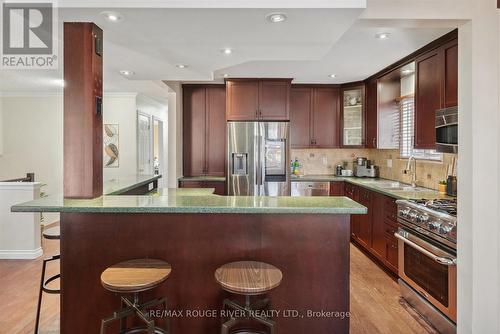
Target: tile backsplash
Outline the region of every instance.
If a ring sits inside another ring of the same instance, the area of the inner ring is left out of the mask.
[[[293,159],[297,158],[301,165],[300,174],[334,174],[336,165],[344,162],[348,162],[348,168],[352,169],[354,159],[359,156],[367,158],[380,168],[380,177],[407,183],[411,183],[411,175],[403,173],[407,163],[407,159],[400,158],[399,150],[359,149],[291,149],[291,156]],[[437,189],[439,181],[447,179],[447,174],[448,166],[452,164],[454,156],[456,159],[458,155],[450,154],[443,154],[443,161],[417,160],[417,185],[433,189]]]

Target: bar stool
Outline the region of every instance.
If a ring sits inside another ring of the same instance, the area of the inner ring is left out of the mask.
[[[41,308],[42,298],[43,292],[51,294],[60,294],[60,289],[53,289],[48,287],[48,284],[60,278],[60,273],[45,279],[47,263],[60,259],[60,254],[51,257],[43,259],[42,271],[41,276],[39,294],[37,309],[36,319],[35,324],[35,334],[38,334],[39,327]],[[46,239],[51,240],[60,240],[60,227],[59,226],[55,227],[49,228],[42,232],[42,236]]]
[[[118,263],[104,270],[101,275],[101,283],[106,290],[116,293],[133,295],[133,299],[122,295],[121,298],[121,309],[114,312],[112,316],[102,319],[100,333],[104,334],[107,326],[111,321],[120,320],[120,333],[134,333],[147,332],[148,334],[159,333],[170,333],[169,328],[169,321],[167,317],[163,317],[164,321],[163,328],[156,326],[154,320],[148,315],[147,310],[160,305],[166,310],[167,306],[166,298],[162,297],[143,303],[139,303],[139,293],[153,289],[162,284],[169,276],[171,272],[171,267],[169,263],[156,259],[136,259]],[[126,329],[126,318],[135,315],[145,324],[145,326]]]
[[[245,296],[245,306],[229,299],[223,300],[223,309],[229,308],[243,315],[241,318],[232,316],[228,318],[222,317],[221,334],[229,334],[231,329],[246,319],[252,319],[268,327],[270,334],[276,334],[275,322],[266,317],[256,314],[255,310],[262,310],[268,305],[269,299],[260,299],[251,304],[251,296],[263,295],[280,285],[282,278],[282,272],[277,268],[267,263],[252,261],[240,261],[226,264],[218,268],[215,272],[215,279],[225,291],[235,294]],[[252,333],[246,330],[237,331],[240,333]],[[253,333],[261,333],[254,331]]]

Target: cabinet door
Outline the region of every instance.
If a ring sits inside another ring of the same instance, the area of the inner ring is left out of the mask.
[[[312,88],[292,88],[290,96],[290,139],[292,148],[308,148],[311,144],[311,132]]]
[[[256,120],[258,116],[259,102],[259,81],[227,81],[226,86],[226,114],[227,120],[241,121],[248,120]]]
[[[341,129],[342,147],[363,147],[365,142],[364,134],[364,103],[365,103],[364,99],[365,91],[364,86],[357,86],[359,87],[347,88],[343,88],[341,96],[342,100]]]
[[[339,148],[339,142],[338,130],[339,126],[339,88],[313,88],[313,106],[312,123],[313,127],[312,136],[314,147],[321,148]]]
[[[214,194],[219,195],[225,195],[226,193],[226,184],[225,182],[217,181],[208,181],[204,183],[203,188],[215,188]]]
[[[289,110],[290,88],[290,81],[278,80],[264,80],[260,82],[259,97],[259,118],[263,120],[276,120],[280,121],[289,120]]]
[[[396,238],[387,235],[386,238],[386,259],[385,263],[388,268],[393,272],[398,275],[398,243]]]
[[[372,244],[371,248],[374,255],[383,261],[386,257],[386,253],[385,224],[385,212],[384,207],[386,199],[384,195],[372,192],[373,207],[374,209],[372,215]]]
[[[377,144],[378,114],[378,99],[377,84],[377,80],[374,79],[366,83],[366,142],[365,147],[370,148],[377,148]]]
[[[225,115],[225,86],[219,87],[208,87],[206,91],[207,98],[206,103],[206,113],[207,117],[206,134],[206,175],[217,176],[225,176],[225,158],[226,126]]]
[[[344,182],[330,182],[330,196],[344,196]]]
[[[443,46],[444,70],[444,107],[453,107],[458,105],[458,42],[459,41],[455,40]]]
[[[434,50],[420,57],[416,61],[416,76],[415,99],[415,134],[414,147],[421,149],[435,149],[435,111],[441,108],[442,73],[441,60],[441,52],[438,50]]]
[[[205,154],[206,146],[206,135],[205,131],[206,127],[206,90],[204,87],[192,86],[183,86],[183,170],[184,176],[197,176],[205,174],[206,164]]]
[[[371,192],[368,190],[360,187],[359,192],[359,203],[360,203],[368,208],[367,214],[361,215],[355,215],[359,226],[357,227],[358,231],[357,236],[359,242],[368,250],[370,250],[372,243],[372,199]]]

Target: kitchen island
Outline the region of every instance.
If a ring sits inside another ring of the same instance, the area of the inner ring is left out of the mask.
[[[225,294],[214,280],[214,270],[225,263],[241,260],[256,260],[276,265],[283,273],[283,283],[269,294],[272,309],[280,312],[276,320],[280,333],[349,333],[349,258],[350,214],[365,214],[366,208],[346,197],[238,197],[210,195],[207,189],[162,189],[155,194],[147,196],[105,196],[87,200],[65,199],[55,196],[20,204],[12,207],[13,212],[61,212],[61,333],[98,333],[101,319],[119,308],[119,297],[105,290],[100,284],[100,273],[113,263],[136,258],[159,258],[172,264],[172,274],[164,284],[142,297],[167,296],[170,310],[183,311],[183,316],[171,318],[172,333],[206,334],[219,332],[220,320],[211,313],[220,311]],[[205,315],[187,316],[188,311],[206,311]]]

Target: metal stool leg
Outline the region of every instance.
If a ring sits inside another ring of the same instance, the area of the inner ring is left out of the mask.
[[[46,265],[47,261],[45,258],[43,261],[41,277],[40,284],[39,295],[37,309],[34,334],[38,334],[40,316],[42,299],[43,289],[45,277]]]

